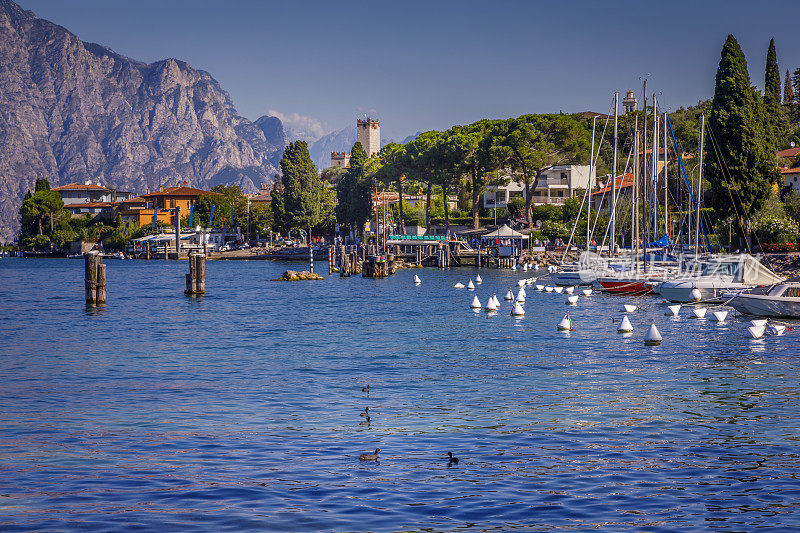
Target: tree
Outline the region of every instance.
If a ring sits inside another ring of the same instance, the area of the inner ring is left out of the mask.
[[[24,231],[27,228],[31,229],[35,226],[37,230],[37,235],[44,235],[43,228],[45,219],[55,218],[59,218],[65,214],[64,205],[58,192],[48,190],[39,190],[29,197],[24,200],[20,209],[21,223]]]
[[[794,98],[795,98],[791,80],[790,77],[789,71],[787,68],[785,73],[784,90],[784,99],[783,103],[786,105],[790,105],[794,103]]]
[[[405,217],[404,210],[404,182],[406,178],[404,171],[405,147],[402,145],[394,143],[389,143],[381,149],[380,155],[382,164],[376,175],[376,178],[387,185],[394,181],[398,194],[399,223],[401,227],[401,233],[405,233],[404,224]]]
[[[280,163],[282,172],[283,198],[287,220],[291,229],[309,229],[318,225],[322,218],[323,206],[323,185],[309,154],[308,147],[305,141],[297,141],[289,144],[285,150]]]
[[[751,85],[744,54],[735,38],[729,34],[723,47],[715,81],[715,88],[708,128],[706,175],[712,188],[714,200],[721,218],[732,215],[739,220],[739,228],[750,245],[750,216],[758,210],[769,196],[771,183],[777,179],[765,107],[757,91]]]
[[[533,194],[543,172],[553,166],[567,162],[577,163],[588,160],[590,140],[588,131],[574,117],[558,114],[524,115],[516,119],[508,121],[508,129],[498,142],[497,150],[501,162],[510,168],[514,180],[523,183],[526,203],[525,218],[528,226],[533,228],[532,215],[532,206]]]
[[[773,151],[777,151],[779,143],[780,133],[783,130],[781,122],[782,122],[780,86],[780,78],[776,56],[776,52],[774,44],[774,39],[770,39],[766,60],[764,92],[764,96],[763,100],[768,119],[767,124],[769,128],[770,139]]]
[[[35,183],[35,192],[44,191],[50,191],[51,189],[50,185],[48,180],[44,178],[37,178],[36,182]]]
[[[370,217],[372,213],[372,187],[370,171],[373,165],[369,164],[369,159],[360,142],[356,142],[351,150],[350,167],[347,171],[338,181],[336,191],[337,204],[335,210],[336,219],[349,227],[351,231],[355,231],[359,236],[363,236],[363,228],[365,223]]]

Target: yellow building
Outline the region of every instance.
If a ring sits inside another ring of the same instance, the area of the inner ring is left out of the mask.
[[[172,210],[179,206],[182,217],[188,215],[191,207],[200,195],[220,195],[214,192],[183,186],[167,188],[124,201],[120,204],[120,213],[123,220],[134,220],[140,225],[150,224],[153,220],[154,209],[158,208],[157,218],[158,222],[174,225],[175,223]]]

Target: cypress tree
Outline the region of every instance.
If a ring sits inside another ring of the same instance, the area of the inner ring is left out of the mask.
[[[789,71],[787,68],[785,73],[784,92],[784,99],[783,103],[786,105],[790,105],[794,103],[794,93],[790,76]]]
[[[768,112],[772,113],[774,111],[777,115],[777,111],[780,105],[780,79],[774,43],[774,39],[771,38],[767,54],[765,74],[764,95],[764,102],[767,108]]]
[[[303,141],[297,141],[289,144],[285,150],[280,163],[282,172],[283,198],[286,219],[292,229],[307,230],[319,224],[322,216],[323,186],[319,176],[310,157],[307,144]]]
[[[360,142],[356,142],[351,150],[350,167],[337,183],[337,198],[338,202],[335,211],[337,220],[347,225],[361,235],[365,222],[370,218],[372,211],[371,183],[369,173],[369,159]]]
[[[750,233],[749,216],[759,209],[770,195],[771,183],[778,178],[771,143],[768,118],[764,104],[758,92],[751,86],[745,57],[738,43],[733,36],[729,34],[723,47],[715,81],[715,89],[708,123],[710,138],[706,144],[707,159],[706,175],[711,185],[715,205],[722,217],[733,215],[739,220],[738,229],[746,238],[749,247]]]

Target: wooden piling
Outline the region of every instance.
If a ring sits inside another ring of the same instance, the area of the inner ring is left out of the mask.
[[[205,294],[205,266],[206,254],[196,254],[195,263],[195,270],[196,274],[195,283],[196,294]]]
[[[334,250],[334,246],[328,246],[328,271],[329,277],[333,272]]]
[[[85,300],[86,304],[91,305],[104,304],[106,299],[105,265],[102,264],[102,258],[99,252],[95,251],[84,253],[85,265]]]

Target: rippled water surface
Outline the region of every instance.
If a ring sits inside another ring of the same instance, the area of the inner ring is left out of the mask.
[[[476,293],[482,302],[495,291],[503,304],[495,316],[468,310],[471,293],[451,287],[475,274],[470,269],[401,271],[387,280],[330,277],[318,282],[270,283],[290,265],[265,262],[207,262],[207,296],[193,299],[182,295],[187,262],[108,261],[108,305],[89,311],[82,303],[83,261],[1,259],[0,266],[0,530],[117,530],[122,528],[297,531],[498,530],[783,530],[800,527],[800,458],[797,445],[800,434],[800,331],[755,341],[745,337],[745,320],[733,317],[725,324],[665,316],[656,299],[641,300],[644,310],[630,315],[636,331],[627,337],[615,333],[621,298],[594,294],[571,309],[575,330],[564,334],[554,326],[567,310],[564,295],[529,292],[523,320],[513,319],[502,296],[525,273],[485,269]],[[641,338],[652,319],[666,338],[662,346],[646,347]],[[359,462],[358,454],[380,448],[379,462]],[[372,425],[361,426],[360,411],[369,406]],[[461,460],[448,467],[448,450]],[[424,280],[419,287],[410,282],[416,272]]]

